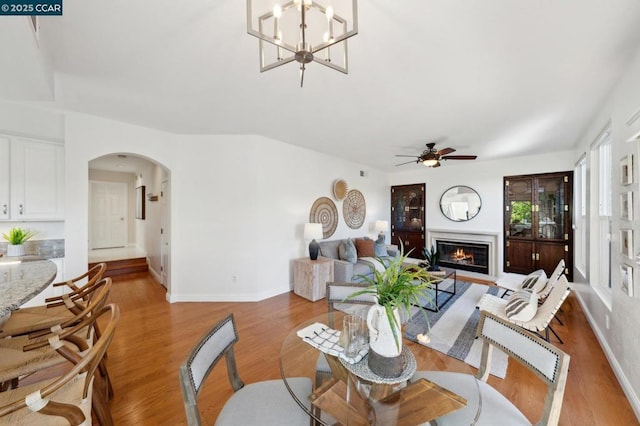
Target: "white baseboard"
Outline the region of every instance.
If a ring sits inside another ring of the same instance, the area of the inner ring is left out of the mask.
[[[581,306],[590,325],[599,342],[601,347],[623,390],[632,407],[637,418],[640,422],[640,400],[637,394],[634,390],[616,358],[608,343],[590,312],[587,305],[581,297],[580,292],[576,291],[573,292]]]
[[[171,294],[167,293],[167,299],[170,303],[181,302],[256,302],[285,293],[291,292],[289,285],[286,285],[281,287],[260,293],[253,293],[249,294],[243,293],[232,293],[222,294],[218,293],[214,294]]]

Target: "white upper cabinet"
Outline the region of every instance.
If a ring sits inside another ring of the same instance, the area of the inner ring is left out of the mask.
[[[0,220],[4,220],[9,219],[10,211],[10,141],[8,138],[0,136]]]
[[[20,138],[10,138],[9,155],[5,154],[4,137],[0,137],[0,152],[2,156],[2,165],[6,160],[9,164],[1,173],[0,198],[3,194],[3,188],[9,181],[10,193],[8,207],[8,216],[3,214],[4,210],[4,200],[0,204],[0,219],[16,221],[29,220],[63,220],[64,216],[64,146],[58,143]],[[9,180],[5,175],[9,169]]]

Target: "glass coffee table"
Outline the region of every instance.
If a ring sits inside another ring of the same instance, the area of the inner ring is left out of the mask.
[[[431,285],[434,291],[434,298],[433,307],[426,303],[422,308],[433,312],[437,312],[447,303],[451,300],[456,293],[457,277],[457,271],[454,269],[448,269],[442,268],[438,271],[429,271],[429,274],[432,279]],[[442,298],[438,296],[442,294]]]

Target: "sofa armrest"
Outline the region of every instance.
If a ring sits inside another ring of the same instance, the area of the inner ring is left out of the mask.
[[[334,282],[352,282],[353,274],[354,274],[353,269],[353,264],[349,262],[337,259],[333,259],[334,261]]]
[[[399,254],[399,250],[395,248],[387,248],[386,250],[388,254],[389,257],[397,257]]]

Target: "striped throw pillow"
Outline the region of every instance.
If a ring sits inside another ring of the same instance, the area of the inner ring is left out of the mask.
[[[510,320],[524,322],[531,320],[535,315],[537,311],[538,305],[537,301],[538,297],[537,293],[523,290],[524,291],[518,291],[511,294],[505,307],[505,311],[506,315]]]
[[[536,293],[540,293],[545,287],[547,283],[548,279],[544,270],[540,269],[526,276],[522,284],[521,289],[526,290],[532,291]]]

